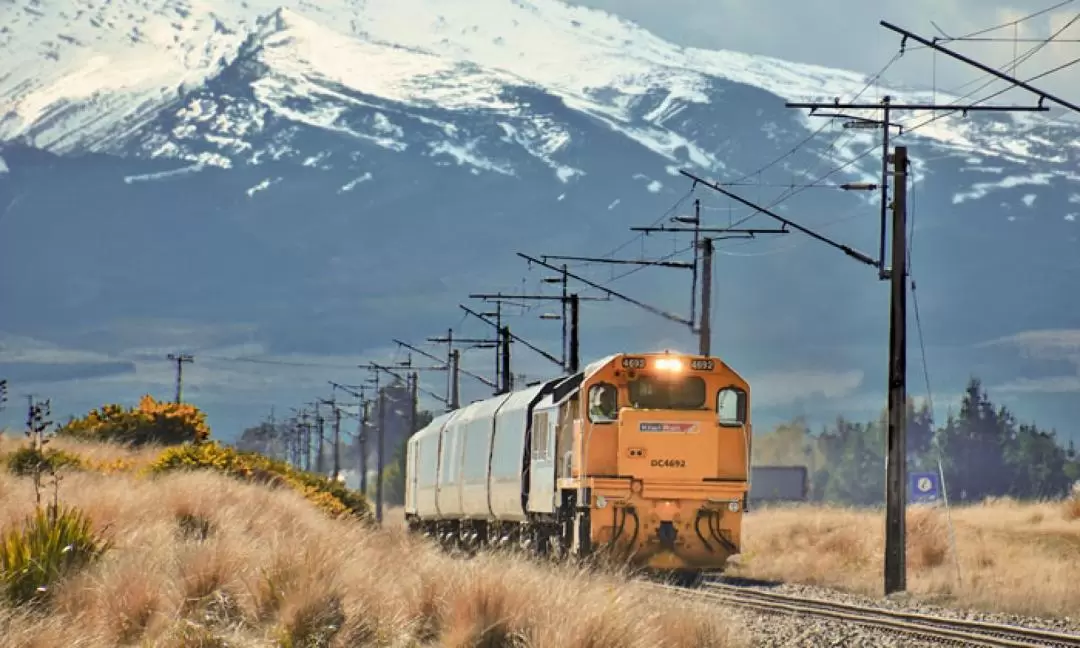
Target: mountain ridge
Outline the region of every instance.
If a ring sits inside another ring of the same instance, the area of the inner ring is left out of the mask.
[[[191,375],[191,393],[234,426],[240,415],[218,413],[238,402],[277,402],[326,386],[322,376],[285,387],[256,372],[240,380],[236,366],[212,359],[247,343],[267,355],[389,353],[378,346],[391,337],[418,339],[457,315],[455,301],[483,284],[506,289],[522,269],[510,251],[597,255],[623,238],[625,227],[687,211],[690,182],[678,175],[679,168],[751,181],[738,191],[768,205],[768,174],[797,187],[812,180],[820,185],[775,210],[868,253],[877,253],[876,196],[826,191],[843,180],[880,181],[874,134],[837,129],[806,139],[819,123],[783,106],[783,99],[883,93],[864,75],[727,52],[705,53],[668,44],[626,21],[558,2],[491,1],[424,14],[425,1],[310,4],[255,0],[216,13],[192,2],[157,2],[138,15],[130,2],[82,2],[100,10],[92,19],[125,35],[124,10],[142,28],[130,48],[175,41],[173,65],[143,72],[130,106],[122,94],[86,113],[73,103],[52,105],[48,122],[24,123],[10,113],[0,117],[9,172],[0,179],[0,220],[9,241],[46,240],[56,260],[37,270],[33,289],[12,278],[39,260],[31,248],[13,245],[0,261],[0,301],[11,333],[45,338],[62,348],[104,351],[118,372],[97,387],[71,386],[84,399],[129,385],[171,389],[171,376],[146,348],[164,348],[133,332],[133,320],[153,329],[174,317],[203,334],[162,338],[208,357]],[[939,121],[914,135],[914,259],[930,344],[950,378],[985,364],[985,352],[952,348],[1034,327],[1062,327],[1070,317],[1067,304],[1050,304],[1064,277],[1035,267],[1075,253],[1075,207],[1067,200],[1080,129],[1037,116],[1013,115]],[[858,412],[881,400],[872,380],[883,360],[885,300],[870,270],[858,275],[848,260],[794,234],[778,239],[724,243],[718,255],[716,349],[752,376],[763,376],[758,403],[781,402],[818,416],[862,399]],[[649,315],[588,309],[583,332],[597,352],[683,341],[687,330]],[[686,310],[683,284],[676,274],[636,273],[631,293],[666,310]],[[754,216],[698,191],[712,225]],[[650,236],[632,256],[669,256],[687,242]],[[163,11],[213,37],[203,49],[159,18]],[[515,319],[516,331],[557,349],[550,326]],[[1028,309],[1031,325],[999,298],[1002,293],[1044,300]],[[988,371],[987,379],[1005,383],[1022,365],[1011,359]],[[515,368],[537,376],[553,368],[517,352]],[[69,133],[92,121],[97,144],[80,145]],[[33,86],[18,86],[27,105],[51,107]],[[982,302],[983,310],[952,307],[954,293]],[[1041,254],[1024,268],[986,261]],[[12,75],[0,70],[0,101],[11,97]],[[89,31],[73,41],[93,44],[106,33]],[[63,3],[39,3],[53,14],[63,14]],[[118,129],[109,114],[135,116]],[[99,46],[101,56],[116,56],[116,43]],[[60,61],[77,45],[62,41]],[[58,74],[45,69],[43,88]],[[19,31],[24,46],[38,37]],[[759,213],[751,225],[771,223]]]

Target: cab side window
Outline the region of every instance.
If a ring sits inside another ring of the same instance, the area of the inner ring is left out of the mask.
[[[618,413],[617,389],[614,385],[606,383],[598,383],[589,389],[589,421],[595,423],[606,423],[616,421]]]
[[[746,421],[746,392],[738,387],[731,386],[720,389],[718,393],[716,406],[717,420],[720,425],[736,427],[744,425]]]

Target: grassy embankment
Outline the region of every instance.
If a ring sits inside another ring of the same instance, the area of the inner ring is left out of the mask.
[[[160,447],[130,451],[115,445],[54,440],[48,445],[82,458],[83,468],[66,472],[58,488],[61,505],[78,507],[87,515],[94,535],[106,542],[101,554],[64,572],[32,603],[15,604],[0,586],[0,645],[7,646],[440,646],[675,647],[748,645],[747,636],[718,609],[665,598],[619,578],[562,567],[550,568],[507,557],[487,556],[473,560],[455,560],[405,535],[397,524],[376,531],[353,518],[335,518],[333,502],[294,483],[256,475],[255,483],[205,471],[164,470],[149,475],[151,466],[162,466]],[[36,507],[32,478],[14,475],[0,464],[0,533],[18,531]],[[0,440],[0,454],[8,455],[24,444],[22,438]]]
[[[1047,617],[1080,617],[1080,492],[1066,501],[1024,503],[1003,499],[951,509],[958,560],[954,560],[945,509],[913,508],[907,514],[908,591],[915,596],[946,605]],[[744,552],[732,573],[745,576],[823,585],[875,596],[882,594],[883,512],[810,505],[762,509],[749,515],[744,522]]]

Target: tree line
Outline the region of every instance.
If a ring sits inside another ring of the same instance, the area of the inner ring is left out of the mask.
[[[949,412],[943,424],[936,427],[928,405],[918,407],[909,402],[907,409],[908,471],[938,471],[940,463],[950,501],[975,502],[991,496],[1008,496],[1019,499],[1051,499],[1065,496],[1080,478],[1080,457],[1072,440],[1062,444],[1055,430],[1042,430],[1034,423],[1020,422],[1007,407],[994,405],[977,377],[968,381],[958,412]],[[810,500],[860,506],[880,505],[884,502],[887,417],[884,411],[876,421],[860,422],[841,416],[815,433],[801,417],[754,437],[752,462],[756,465],[806,465],[810,476]],[[236,444],[239,449],[255,451],[275,458],[286,459],[286,437],[293,432],[288,424],[265,422],[245,430]],[[385,502],[390,506],[404,504],[406,436],[389,446],[383,473]],[[341,464],[353,471],[360,461],[357,443],[342,443]],[[417,415],[417,430],[431,422],[434,413],[422,410]],[[369,473],[375,470],[374,442],[368,439]],[[330,444],[325,443],[323,467],[330,467]],[[374,479],[368,481],[368,495],[374,495]]]
[[[1037,424],[1020,422],[1007,407],[993,404],[978,377],[969,380],[958,412],[949,412],[943,424],[936,427],[928,406],[916,407],[910,401],[907,408],[907,467],[909,471],[939,471],[939,461],[950,501],[975,502],[988,497],[1008,496],[1018,499],[1051,499],[1065,496],[1080,478],[1080,458],[1073,442],[1061,443],[1055,430],[1040,429]],[[868,507],[884,503],[887,417],[884,411],[876,421],[856,422],[839,415],[834,423],[814,434],[801,418],[781,425],[769,433],[755,435],[752,452],[754,465],[806,465],[810,476],[810,500]]]

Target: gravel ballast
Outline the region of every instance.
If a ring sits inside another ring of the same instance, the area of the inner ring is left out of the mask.
[[[960,619],[1047,630],[1080,636],[1080,622],[1076,619],[1065,618],[1061,619],[1032,617],[1014,614],[957,609],[928,603],[906,594],[899,594],[884,599],[854,594],[824,587],[790,583],[776,584],[761,584],[734,579],[721,579],[715,582],[736,585],[741,589],[754,590],[790,596],[836,602],[865,607],[908,612],[952,619]],[[922,639],[892,631],[875,629],[855,624],[816,618],[805,615],[764,613],[740,608],[739,613],[747,618],[754,628],[761,628],[761,646],[786,645],[842,645],[917,646],[956,645],[951,643]],[[707,583],[702,589],[708,591]]]

